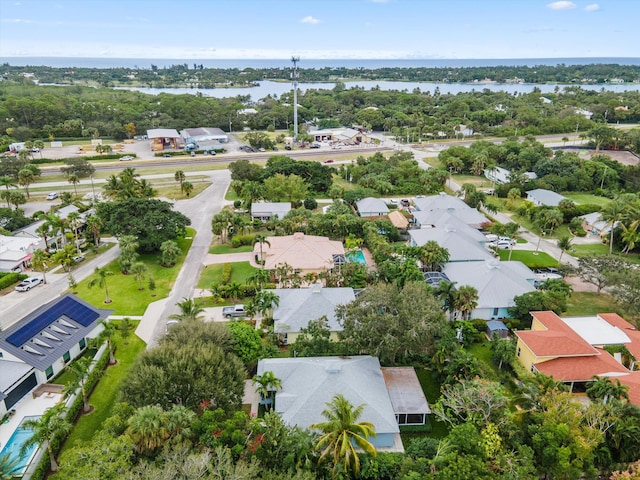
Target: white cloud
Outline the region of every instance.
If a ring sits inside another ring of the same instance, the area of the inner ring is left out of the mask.
[[[312,16],[306,16],[299,21],[302,23],[314,24],[319,24],[321,21],[319,19],[315,18]]]
[[[547,5],[547,7],[553,10],[569,10],[574,9],[576,8],[576,4],[570,1],[562,0],[551,3]]]
[[[599,10],[600,8],[601,7],[597,4],[590,4],[585,7],[584,10],[588,12],[594,12]]]

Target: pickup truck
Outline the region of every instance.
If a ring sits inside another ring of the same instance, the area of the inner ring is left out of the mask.
[[[236,306],[223,307],[222,313],[225,318],[239,317],[243,317],[246,315],[244,305],[234,305]]]

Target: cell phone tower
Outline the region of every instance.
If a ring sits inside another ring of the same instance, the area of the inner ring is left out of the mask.
[[[291,75],[293,86],[294,98],[293,96],[294,118],[294,142],[297,142],[298,132],[298,123],[297,108],[298,104],[297,99],[298,77],[299,77],[298,68],[298,62],[300,61],[300,57],[292,56],[291,60],[293,64],[293,71]]]

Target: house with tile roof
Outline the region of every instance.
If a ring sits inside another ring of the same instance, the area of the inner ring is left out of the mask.
[[[334,258],[341,255],[344,259],[345,251],[341,242],[331,240],[327,237],[308,235],[301,232],[297,232],[292,235],[284,236],[268,236],[262,247],[262,252],[264,263],[264,268],[268,270],[274,270],[278,267],[286,264],[303,275],[312,272],[320,272],[334,268]],[[256,243],[254,247],[254,253],[259,257],[261,253],[261,243]]]
[[[310,321],[316,320],[325,316],[327,320],[327,326],[331,332],[332,340],[337,340],[337,333],[343,329],[335,313],[336,309],[339,305],[345,305],[355,300],[355,294],[353,288],[327,288],[318,283],[307,288],[289,289],[279,289],[269,290],[279,297],[279,305],[273,309],[274,331],[284,343],[294,343],[301,330],[308,327]]]
[[[112,311],[99,309],[71,294],[67,294],[38,308],[10,327],[0,333],[0,411],[0,416],[4,413],[39,384],[46,383],[86,349],[89,339],[97,336],[102,328],[100,322],[109,316]]]
[[[609,346],[624,346],[635,356],[640,353],[640,333],[637,328],[615,313],[598,314],[594,317],[572,317],[562,318],[550,311],[544,312],[532,312],[532,321],[531,330],[516,331],[517,340],[516,355],[520,363],[528,370],[542,373],[570,385],[571,391],[584,391],[586,384],[593,380],[593,376],[604,376],[619,380],[621,384],[628,386],[630,402],[640,406],[640,371],[635,370],[635,365],[624,366],[621,354],[611,354],[603,348]]]
[[[429,410],[423,391],[419,386],[415,372],[386,370],[381,368],[378,358],[370,356],[353,356],[351,357],[310,357],[261,359],[258,363],[258,375],[271,371],[282,382],[282,388],[276,391],[274,408],[286,424],[306,428],[313,424],[327,421],[322,412],[335,395],[341,394],[354,406],[364,405],[360,420],[373,423],[377,436],[368,440],[379,450],[404,452],[398,424],[421,424]]]

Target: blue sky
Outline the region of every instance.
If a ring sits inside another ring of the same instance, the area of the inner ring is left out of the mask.
[[[0,57],[29,56],[218,59],[252,58],[257,59],[288,59],[293,53],[307,59],[460,58],[640,57],[640,0],[541,1],[535,0],[178,0],[0,0]]]

